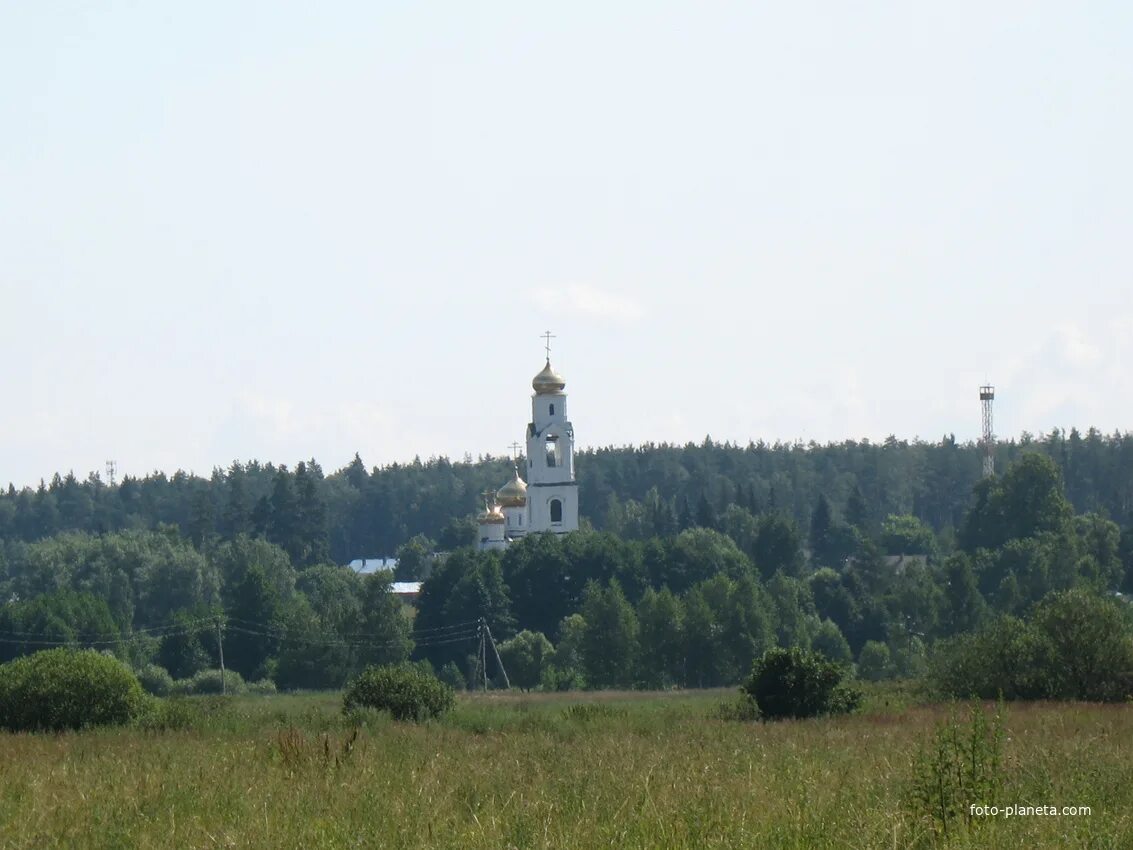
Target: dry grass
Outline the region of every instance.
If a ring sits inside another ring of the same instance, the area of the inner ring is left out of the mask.
[[[0,847],[485,848],[840,848],[932,846],[932,832],[905,804],[913,754],[947,712],[944,707],[907,707],[903,699],[848,719],[741,725],[708,717],[723,694],[510,695],[464,698],[450,719],[426,726],[399,726],[379,718],[359,731],[344,724],[335,695],[286,696],[202,701],[192,729],[160,732],[120,729],[54,736],[0,735]],[[1133,847],[1133,711],[1123,706],[1035,705],[1009,709],[1005,800],[980,803],[1090,805],[1091,817],[993,819],[962,830],[948,847]],[[599,711],[566,712],[566,706],[582,701],[605,707]]]

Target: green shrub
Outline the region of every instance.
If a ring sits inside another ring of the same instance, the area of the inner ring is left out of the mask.
[[[170,694],[174,685],[174,680],[166,669],[156,664],[148,664],[135,671],[140,684],[146,692],[154,696],[163,697]]]
[[[344,694],[343,709],[346,714],[359,707],[388,711],[395,720],[418,722],[437,717],[451,709],[455,701],[453,689],[433,676],[416,667],[406,666],[370,666],[349,683]]]
[[[502,663],[507,670],[512,685],[525,690],[530,690],[540,684],[543,671],[552,656],[554,648],[548,639],[540,632],[524,630],[499,646],[499,652]]]
[[[451,687],[455,690],[464,690],[467,686],[467,681],[456,662],[449,660],[442,668],[438,676],[440,680]]]
[[[224,693],[231,695],[239,695],[245,693],[247,689],[245,681],[238,672],[226,669],[222,683],[221,670],[201,670],[191,678],[186,680],[181,680],[174,685],[173,693],[179,695],[218,695]]]
[[[1097,701],[1122,701],[1133,693],[1133,634],[1126,610],[1116,602],[1079,589],[1048,594],[1035,608],[1029,622],[1004,614],[977,630],[938,643],[930,668],[930,681],[938,694],[958,698],[995,698],[1001,695],[1007,700],[1052,698]]]
[[[107,724],[127,723],[138,717],[145,708],[146,696],[134,674],[116,658],[93,651],[58,648],[35,653],[0,666],[0,727],[12,731],[60,730]]]
[[[885,644],[877,641],[866,641],[859,654],[857,670],[860,679],[876,682],[892,678],[896,672],[889,647]]]
[[[740,690],[754,699],[762,716],[769,719],[814,717],[819,715],[847,713],[856,709],[861,699],[861,692],[842,683],[844,671],[839,665],[825,660],[815,653],[794,647],[790,649],[776,648],[766,652],[756,661],[751,675]]]
[[[839,627],[831,619],[825,619],[820,625],[811,642],[811,649],[828,660],[846,666],[852,662],[852,653],[848,643]]]
[[[540,687],[543,692],[561,692],[573,690],[582,690],[586,688],[586,680],[582,673],[574,667],[561,668],[553,664],[548,664],[543,668],[541,678]]]
[[[1122,702],[1133,694],[1133,635],[1126,605],[1109,598],[1100,597],[1082,588],[1048,594],[1034,609],[1032,624],[1043,638],[1047,688],[1055,698],[1094,701]]]
[[[270,679],[263,679],[255,682],[248,683],[247,687],[248,693],[259,695],[270,695],[278,692],[275,682]]]

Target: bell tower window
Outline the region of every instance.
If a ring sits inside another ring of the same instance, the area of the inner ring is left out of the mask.
[[[553,499],[550,503],[550,516],[552,524],[561,524],[563,516],[563,508],[561,500],[557,499]]]
[[[549,406],[549,415],[554,417],[555,413],[555,407],[554,403],[550,403]]]
[[[562,453],[559,445],[557,436],[552,435],[548,437],[545,444],[546,460],[547,467],[556,467],[562,465]]]

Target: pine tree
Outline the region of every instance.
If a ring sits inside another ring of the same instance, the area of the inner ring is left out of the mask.
[[[831,536],[833,524],[832,514],[829,502],[824,494],[820,494],[817,501],[811,517],[810,532],[810,543],[813,557],[818,563],[826,565],[831,543]]]
[[[847,500],[845,511],[845,520],[852,527],[856,528],[864,534],[869,531],[869,515],[868,508],[861,490],[856,483]]]
[[[696,523],[699,527],[712,529],[716,529],[717,525],[717,518],[714,510],[705,492],[702,491],[698,501]]]

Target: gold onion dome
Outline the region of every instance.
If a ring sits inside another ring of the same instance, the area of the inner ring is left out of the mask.
[[[523,507],[526,503],[527,484],[520,478],[516,469],[513,479],[497,491],[496,497],[499,504],[504,507]]]
[[[552,369],[548,359],[545,366],[533,379],[532,384],[533,388],[537,394],[557,393],[562,391],[565,387],[565,382],[564,378]]]
[[[483,525],[487,524],[491,525],[496,524],[502,524],[506,522],[506,518],[501,511],[499,505],[494,505],[479,517],[479,523]]]

